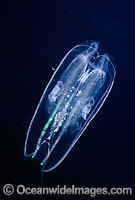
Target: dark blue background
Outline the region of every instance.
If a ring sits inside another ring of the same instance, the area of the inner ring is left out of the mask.
[[[0,30],[1,33],[0,42],[1,95],[1,145],[2,149],[1,154],[1,189],[5,183],[10,183],[16,186],[20,184],[31,187],[40,187],[41,179],[40,169],[38,163],[24,160],[23,151],[25,139],[29,123],[44,89],[53,74],[52,67],[56,68],[64,55],[74,46],[88,40],[97,40],[101,42],[103,49],[107,51],[112,55],[117,74],[114,86],[110,94],[102,108],[63,163],[53,171],[44,175],[44,187],[61,186],[65,185],[70,186],[73,184],[79,187],[133,187],[135,192],[135,160],[134,156],[135,150],[135,133],[134,129],[135,123],[134,109],[135,99],[135,66],[134,62],[135,56],[135,0],[115,0],[111,1],[85,0],[49,1],[41,0],[37,1],[27,0],[20,1],[14,0],[9,1],[5,0],[0,2],[1,23]],[[76,197],[67,196],[59,197],[53,196],[53,198],[45,197],[42,199],[88,199],[86,197],[80,196]],[[14,196],[5,199],[40,199],[35,196]],[[98,197],[93,199],[123,199],[122,195],[113,197],[106,196],[104,197]],[[133,198],[127,197],[124,199],[135,199],[135,193]]]

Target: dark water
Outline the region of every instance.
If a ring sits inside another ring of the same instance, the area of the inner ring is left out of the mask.
[[[117,74],[114,86],[110,94],[102,108],[63,163],[53,171],[44,175],[44,187],[53,187],[66,185],[70,187],[72,185],[79,187],[133,187],[133,195],[131,196],[98,196],[94,198],[87,196],[43,196],[43,199],[120,199],[135,199],[135,160],[134,156],[135,150],[135,117],[134,113],[135,91],[135,66],[134,61],[135,55],[135,0],[129,0],[105,1],[91,0],[53,1],[47,1],[41,0],[37,1],[27,0],[19,1],[15,0],[9,1],[5,0],[0,2],[1,23],[0,51],[1,57],[0,61],[1,71],[1,149],[1,194],[2,188],[6,183],[10,183],[15,186],[22,184],[28,187],[40,187],[41,181],[41,175],[38,163],[31,161],[25,161],[23,153],[24,144],[28,126],[35,109],[45,87],[53,74],[52,67],[56,68],[64,55],[75,45],[88,40],[99,40],[104,49],[112,55],[113,62],[116,67]],[[14,195],[8,197],[4,196],[3,199],[39,199],[38,195]]]

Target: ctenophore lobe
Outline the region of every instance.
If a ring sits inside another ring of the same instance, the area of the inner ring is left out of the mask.
[[[28,156],[38,161],[43,167],[44,172],[50,171],[59,165],[62,161],[67,155],[79,138],[86,128],[90,122],[95,116],[103,104],[109,93],[112,87],[114,81],[115,75],[115,69],[107,54],[100,55],[99,50],[98,42],[90,42],[81,45],[77,45],[68,52],[61,62],[58,67],[48,84],[40,100],[29,127],[26,139],[24,152],[25,156]]]

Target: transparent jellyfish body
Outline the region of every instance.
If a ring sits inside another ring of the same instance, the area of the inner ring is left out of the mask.
[[[107,54],[100,55],[98,50],[99,48],[98,42],[91,42],[76,46],[69,51],[63,59],[54,73],[43,94],[40,100],[31,122],[28,130],[25,145],[24,151],[24,155],[33,159],[37,160],[43,167],[43,171],[47,172],[52,170],[58,166],[67,155],[84,131],[88,125],[95,116],[99,110],[102,106],[105,100],[110,92],[113,85],[116,72],[114,66],[110,60]]]

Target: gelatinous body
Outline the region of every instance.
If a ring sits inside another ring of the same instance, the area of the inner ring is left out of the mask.
[[[53,169],[60,164],[69,152],[80,136],[84,131],[90,122],[95,116],[103,104],[111,89],[114,81],[115,75],[115,68],[109,59],[108,54],[100,55],[98,51],[98,42],[93,42],[82,45],[79,45],[70,50],[60,63],[58,67],[45,90],[43,94],[33,117],[29,127],[25,144],[25,150],[24,152],[25,156],[31,156],[33,159],[38,160],[43,167],[44,171],[49,171]]]

